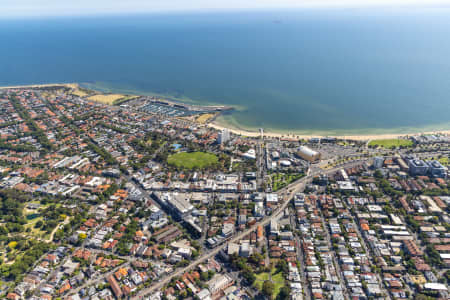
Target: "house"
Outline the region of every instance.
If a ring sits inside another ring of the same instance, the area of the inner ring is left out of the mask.
[[[121,298],[123,295],[123,294],[122,290],[121,290],[119,285],[116,280],[115,280],[113,275],[111,275],[107,277],[107,280],[110,285],[112,290],[117,298]]]

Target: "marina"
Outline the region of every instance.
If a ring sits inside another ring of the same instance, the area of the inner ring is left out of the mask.
[[[146,112],[164,115],[170,117],[185,117],[197,115],[207,113],[213,113],[231,110],[233,109],[232,107],[222,106],[206,106],[194,105],[153,97],[148,97],[144,96],[136,99],[133,99],[127,102],[126,106],[132,106]]]
[[[150,103],[143,107],[142,110],[148,112],[153,113],[160,114],[172,117],[184,117],[202,113],[201,111],[190,111],[165,105],[154,103]]]

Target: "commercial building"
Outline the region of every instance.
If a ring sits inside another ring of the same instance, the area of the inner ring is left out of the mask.
[[[256,151],[253,149],[249,149],[247,152],[242,155],[244,158],[249,159],[256,159]]]
[[[416,159],[412,159],[408,161],[409,170],[411,175],[416,176],[422,176],[427,174],[429,170],[429,166],[422,160]]]
[[[430,167],[430,174],[434,177],[446,178],[447,176],[447,168],[440,163],[439,161],[435,160],[433,161],[428,162],[428,164]]]
[[[189,201],[187,194],[181,193],[154,193],[154,197],[158,202],[172,213],[175,217],[179,219],[183,219],[190,215],[194,208],[194,207]]]
[[[440,163],[439,161],[435,160],[427,162],[417,159],[412,159],[408,161],[409,171],[412,176],[420,176],[429,175],[435,177],[446,178],[447,176],[447,168]]]
[[[216,274],[211,280],[207,282],[208,287],[212,297],[212,299],[216,299],[220,298],[220,293],[227,288],[234,284],[234,280],[228,275]]]
[[[266,200],[267,204],[271,204],[272,205],[277,204],[279,199],[278,198],[278,194],[274,193],[270,193],[266,195]]]
[[[318,152],[313,150],[306,146],[300,146],[299,150],[297,154],[301,158],[310,162],[315,162],[320,160],[321,156],[322,155]]]
[[[252,250],[250,244],[247,242],[245,242],[240,245],[239,254],[240,256],[244,257],[248,257],[252,254]]]

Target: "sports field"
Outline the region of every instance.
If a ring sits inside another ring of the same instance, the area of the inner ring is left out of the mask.
[[[168,164],[181,168],[187,169],[191,169],[195,168],[202,169],[210,167],[218,164],[218,160],[217,156],[211,153],[199,152],[183,152],[175,154],[168,156]]]
[[[411,140],[405,139],[382,139],[378,140],[373,140],[369,142],[368,146],[371,147],[380,147],[387,148],[389,149],[403,146],[404,147],[410,147],[414,144]]]

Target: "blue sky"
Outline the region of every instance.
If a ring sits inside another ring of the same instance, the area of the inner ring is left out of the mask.
[[[435,5],[450,4],[450,0],[0,0],[0,18],[19,17],[56,16],[81,15],[114,14],[122,13],[126,14],[152,12],[206,11],[244,10],[255,9],[265,9],[307,7],[322,7],[363,6],[380,5],[387,6],[414,5]]]

